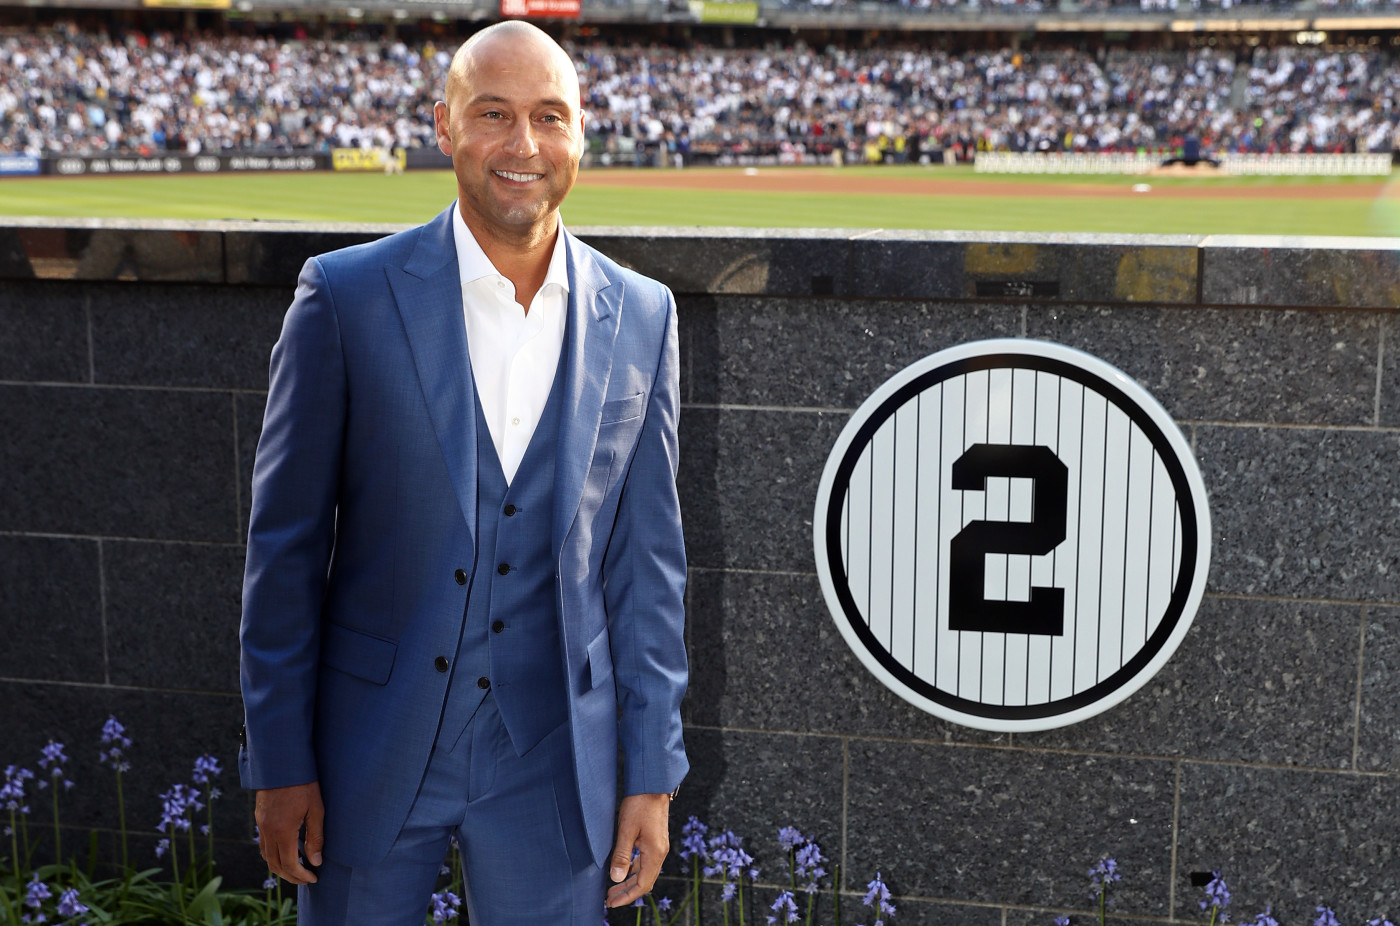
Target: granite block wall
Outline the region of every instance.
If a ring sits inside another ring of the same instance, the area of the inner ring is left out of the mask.
[[[1234,887],[1236,922],[1271,905],[1285,926],[1312,922],[1314,906],[1330,904],[1348,924],[1400,911],[1400,598],[1400,248],[1391,241],[592,228],[580,234],[609,254],[672,285],[680,305],[683,401],[681,485],[689,550],[688,639],[694,679],[683,709],[694,767],[674,811],[744,835],[762,873],[748,917],[761,917],[786,876],[776,830],[789,824],[815,836],[841,871],[844,922],[861,923],[863,884],[879,870],[897,894],[897,923],[1020,926],[1090,918],[1088,867],[1113,855],[1124,870],[1114,922],[1202,922],[1193,874],[1220,869]],[[116,825],[109,774],[94,761],[101,722],[116,714],[135,738],[128,792],[134,826],[155,825],[159,793],[206,751],[233,765],[239,720],[236,631],[251,468],[265,398],[267,357],[304,257],[387,233],[387,228],[32,220],[0,229],[0,765],[32,764],[50,737],[68,744],[75,787],[65,799],[64,824],[110,841]],[[1199,459],[1212,505],[1215,548],[1207,594],[1185,643],[1164,670],[1124,704],[1079,725],[1038,734],[985,734],[930,717],[888,692],[853,657],[824,607],[809,540],[816,483],[834,439],[855,407],[885,379],[915,359],[961,342],[1003,335],[1048,339],[1093,352],[1139,380],[1180,423]],[[227,874],[248,883],[259,877],[248,803],[229,773],[216,820]],[[671,866],[661,889],[675,894],[679,871]]]

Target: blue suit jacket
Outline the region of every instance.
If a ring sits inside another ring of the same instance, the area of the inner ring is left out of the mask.
[[[347,864],[369,864],[384,857],[410,809],[431,749],[449,679],[433,661],[455,653],[467,597],[455,574],[475,560],[477,436],[458,267],[449,208],[428,225],[307,261],[273,355],[267,409],[255,464],[241,635],[246,737],[239,768],[244,787],[260,789],[319,781],[326,806],[326,851]],[[675,301],[665,286],[625,269],[565,233],[570,288],[564,355],[557,375],[565,377],[556,469],[552,543],[575,772],[590,845],[600,865],[612,846],[620,741],[626,794],[673,791],[687,771],[678,708],[688,678],[683,639],[685,564],[677,492],[678,354]],[[523,749],[549,731],[525,730]]]

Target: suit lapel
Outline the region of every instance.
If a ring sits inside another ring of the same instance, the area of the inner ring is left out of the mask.
[[[570,286],[566,332],[563,402],[556,470],[552,547],[556,561],[581,502],[584,483],[592,463],[612,362],[624,284],[608,279],[589,250],[565,232]]]
[[[475,546],[477,527],[477,438],[474,412],[476,399],[465,332],[460,275],[453,232],[451,207],[423,228],[412,255],[402,268],[385,268],[405,328],[420,384],[460,507]]]

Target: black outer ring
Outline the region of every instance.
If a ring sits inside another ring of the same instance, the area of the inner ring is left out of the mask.
[[[1028,720],[1064,715],[1102,699],[1134,679],[1165,645],[1184,612],[1198,555],[1198,526],[1194,501],[1184,468],[1162,430],[1142,408],[1113,383],[1068,362],[1035,354],[995,353],[949,362],[914,378],[889,396],[856,432],[835,473],[826,520],[826,545],[829,574],[844,616],[869,653],[900,682],[923,697],[966,715],[997,719]],[[877,430],[915,395],[950,378],[978,371],[1004,368],[1037,370],[1069,379],[1105,397],[1128,416],[1149,439],[1171,478],[1182,520],[1182,556],[1173,591],[1158,628],[1135,655],[1110,677],[1070,697],[1035,705],[991,705],[956,696],[930,684],[897,662],[860,618],[861,613],[851,593],[840,551],[840,516],[849,487],[850,474]]]

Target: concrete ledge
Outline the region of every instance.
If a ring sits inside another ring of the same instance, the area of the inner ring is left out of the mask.
[[[1400,239],[903,231],[872,229],[633,228],[590,226],[573,230],[620,262],[667,283],[679,294],[1011,300],[1021,303],[1056,303],[1368,307],[1391,307],[1400,301]],[[0,279],[180,282],[292,287],[301,264],[315,254],[364,242],[409,227],[400,225],[227,221],[215,222],[103,220],[0,217]]]

